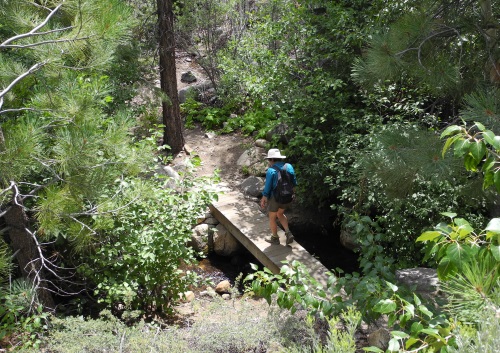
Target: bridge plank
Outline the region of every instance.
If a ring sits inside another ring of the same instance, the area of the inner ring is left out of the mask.
[[[240,193],[231,193],[218,196],[219,200],[210,205],[211,212],[246,249],[263,265],[268,268],[274,273],[279,273],[281,265],[283,267],[283,261],[291,262],[295,260],[300,261],[314,278],[325,286],[328,278],[328,269],[322,265],[320,261],[310,254],[299,244],[296,241],[289,245],[285,245],[285,235],[283,231],[279,229],[278,234],[280,238],[280,245],[275,245],[265,242],[263,238],[270,234],[268,217],[261,212],[257,203],[247,199]]]

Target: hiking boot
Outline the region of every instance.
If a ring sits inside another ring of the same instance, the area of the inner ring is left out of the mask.
[[[285,232],[286,238],[286,243],[287,245],[292,243],[294,241],[294,237],[290,230],[289,230]]]
[[[277,236],[272,235],[270,236],[265,238],[264,240],[269,243],[274,244],[278,244],[279,246],[280,242],[279,237]]]

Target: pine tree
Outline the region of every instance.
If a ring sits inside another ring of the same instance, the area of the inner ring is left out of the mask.
[[[9,244],[15,254],[21,274],[31,280],[38,292],[39,300],[49,309],[55,306],[50,292],[65,293],[64,281],[54,260],[45,253],[52,248],[50,241],[58,237],[75,239],[87,237],[92,232],[92,214],[98,211],[104,196],[116,187],[116,180],[128,173],[140,172],[135,151],[129,147],[128,121],[118,117],[111,119],[102,110],[111,99],[105,71],[113,60],[117,46],[123,43],[134,18],[120,0],[66,1],[56,6],[43,5],[28,1],[10,0],[0,2],[0,11],[2,18],[1,37],[6,39],[0,45],[0,123],[0,222],[9,236]]]

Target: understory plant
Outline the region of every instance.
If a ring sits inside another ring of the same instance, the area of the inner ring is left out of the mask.
[[[81,267],[80,272],[95,284],[95,293],[100,300],[108,305],[123,303],[127,309],[137,310],[169,312],[173,304],[179,300],[180,294],[187,290],[187,286],[197,281],[195,273],[181,270],[181,265],[188,265],[194,262],[197,254],[186,244],[190,241],[192,227],[196,222],[197,215],[202,214],[215,195],[210,186],[209,178],[194,178],[188,168],[181,179],[176,180],[169,177],[163,178],[157,175],[152,179],[142,181],[137,179],[123,181],[122,198],[118,203],[126,206],[120,211],[101,214],[95,221],[102,228],[101,245],[90,252],[85,266]]]
[[[18,343],[26,347],[33,347],[37,348],[41,342],[40,336],[47,328],[49,313],[43,311],[43,307],[38,302],[36,296],[36,290],[33,285],[27,280],[20,278],[4,285],[0,289],[0,300],[2,304],[0,307],[0,340],[4,340],[8,339],[15,347]]]

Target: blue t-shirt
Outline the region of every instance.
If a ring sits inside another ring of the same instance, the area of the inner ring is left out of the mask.
[[[269,199],[272,197],[273,192],[277,186],[278,178],[278,172],[272,167],[268,167],[266,174],[266,180],[264,188],[262,194]],[[282,162],[284,161],[274,162],[273,166],[277,166],[279,169],[283,169],[283,165],[287,164],[286,170],[292,175],[292,181],[294,186],[297,186],[297,182],[294,170],[292,165],[288,163]]]

